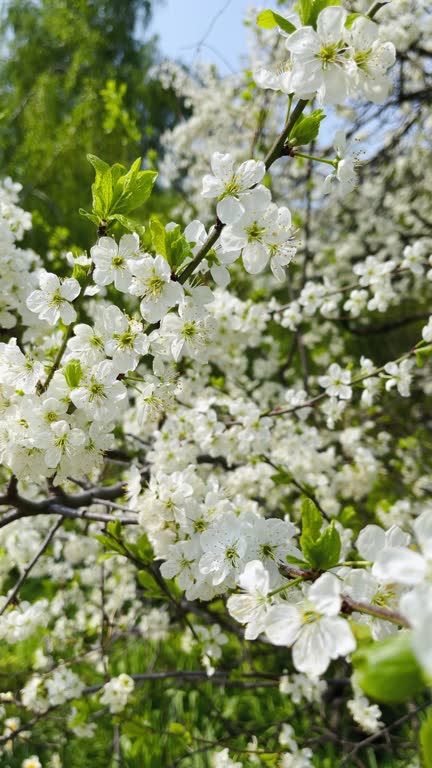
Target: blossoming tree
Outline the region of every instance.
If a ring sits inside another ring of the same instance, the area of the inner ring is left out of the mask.
[[[87,253],[67,252],[58,275],[50,266],[50,255],[38,255],[19,246],[31,219],[19,206],[19,185],[5,178],[0,189],[1,277],[0,409],[2,595],[0,604],[2,759],[9,768],[72,766],[271,766],[283,768],[432,765],[432,717],[428,711],[432,661],[432,479],[429,421],[432,320],[429,305],[432,274],[430,199],[431,14],[425,5],[404,0],[371,5],[302,0],[297,5],[253,14],[252,68],[238,77],[219,79],[213,71],[201,71],[199,81],[169,62],[153,74],[188,100],[191,116],[162,137],[161,184],[178,186],[183,193],[169,223],[144,211],[157,176],[138,160],[129,168],[89,156],[95,175],[90,209],[81,211],[96,227]]]

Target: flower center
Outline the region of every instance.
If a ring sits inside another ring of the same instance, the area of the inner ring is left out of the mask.
[[[159,296],[164,286],[165,282],[160,276],[154,274],[146,283],[147,293],[154,297]]]
[[[255,222],[246,230],[248,237],[248,242],[250,242],[256,239],[259,239],[263,233],[264,232],[264,228],[259,226],[257,222]]]
[[[57,307],[61,306],[64,302],[65,300],[60,294],[60,289],[57,289],[54,294],[53,294],[50,302],[50,306],[54,306]]]
[[[99,382],[93,380],[90,386],[89,391],[90,393],[89,402],[91,402],[96,398],[100,398],[105,397],[104,386]]]
[[[238,554],[234,544],[232,546],[227,548],[225,551],[225,556],[228,561],[232,564],[235,565],[236,562],[238,558]]]
[[[193,338],[197,333],[197,331],[196,327],[194,323],[186,323],[183,328],[182,335],[183,333],[184,338],[189,339]]]

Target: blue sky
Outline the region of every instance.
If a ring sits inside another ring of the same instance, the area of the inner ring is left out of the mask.
[[[240,67],[240,57],[246,50],[247,31],[243,24],[246,8],[252,4],[250,0],[164,0],[163,4],[154,10],[154,16],[150,31],[160,36],[160,48],[163,54],[171,58],[178,58],[190,64],[198,58],[205,61],[215,62],[223,75],[232,70],[237,71]]]

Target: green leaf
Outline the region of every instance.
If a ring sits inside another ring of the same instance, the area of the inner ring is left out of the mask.
[[[309,18],[311,14],[313,4],[313,0],[299,0],[299,3],[295,6],[299,13],[300,19],[303,26],[309,25]]]
[[[166,232],[166,239],[167,259],[171,267],[174,269],[178,268],[187,258],[192,256],[191,248],[189,244],[181,230],[180,226],[177,226]]]
[[[314,539],[317,539],[320,535],[323,519],[315,503],[310,498],[304,498],[302,502],[301,512],[302,528],[302,534],[300,540],[301,546],[303,537]]]
[[[137,158],[127,173],[119,177],[116,182],[116,187],[114,200],[115,202],[112,213],[119,213],[127,215],[137,208],[144,204],[150,196],[156,179],[158,175],[156,171],[148,170],[140,171],[141,158]]]
[[[115,539],[120,539],[121,537],[121,533],[122,529],[120,520],[116,520],[108,523],[106,528],[109,535],[113,537]]]
[[[350,29],[356,19],[363,16],[363,14],[359,13],[353,13],[349,14],[346,21],[345,26],[348,29]]]
[[[321,109],[317,109],[308,116],[301,116],[293,127],[288,137],[288,143],[292,146],[298,146],[307,144],[313,141],[318,137],[321,121],[326,117]]]
[[[77,388],[79,385],[83,374],[83,370],[80,361],[77,359],[72,359],[66,365],[63,370],[64,375],[69,388],[72,389]]]
[[[191,248],[183,233],[179,225],[167,230],[157,217],[152,217],[150,221],[150,230],[152,237],[153,246],[157,254],[162,255],[168,262],[173,269],[177,268],[188,258],[192,256]]]
[[[79,214],[84,217],[91,221],[91,222],[97,226],[99,224],[100,218],[94,214],[91,214],[84,210],[86,209],[79,208]]]
[[[161,255],[166,258],[167,253],[166,248],[166,231],[164,226],[156,216],[152,216],[150,220],[150,231],[151,233],[153,246],[157,254]]]
[[[124,228],[130,232],[137,233],[141,239],[145,232],[145,227],[139,222],[129,217],[116,213],[108,217],[106,221],[116,221],[121,224]]]
[[[329,6],[336,6],[340,5],[340,0],[314,0],[309,16],[307,24],[316,28],[317,24],[318,17],[323,9]]]
[[[154,559],[154,554],[153,549],[149,541],[147,536],[144,534],[138,538],[135,545],[138,557],[142,561],[151,563]]]
[[[354,507],[350,505],[344,507],[341,511],[338,516],[339,521],[343,527],[350,527],[356,523],[357,519],[357,513]]]
[[[307,26],[312,26],[316,28],[318,17],[323,9],[329,6],[340,6],[340,0],[299,0],[299,3],[295,6],[299,13],[302,25]]]
[[[286,33],[290,34],[297,30],[293,24],[283,17],[271,10],[264,10],[257,17],[256,22],[259,27],[266,29],[272,29],[278,26]]]
[[[411,646],[411,633],[405,632],[400,632],[383,641],[372,644],[356,652],[352,659],[358,682],[368,697],[372,698],[385,703],[402,703],[410,700],[417,694],[423,691],[426,687],[421,670]]]
[[[125,556],[124,547],[109,536],[101,535],[95,535],[94,538],[98,540],[107,550],[111,552],[111,551],[121,555]]]
[[[92,165],[95,171],[95,180],[92,186],[92,194],[93,198],[92,203],[93,209],[93,213],[101,219],[105,219],[109,212],[113,196],[112,174],[110,166],[95,155],[88,154],[87,158]]]
[[[339,561],[341,550],[341,543],[340,536],[335,526],[335,522],[333,520],[316,542],[308,538],[303,540],[303,544],[302,551],[305,557],[312,567],[321,570],[327,570],[337,565]]]
[[[164,597],[161,591],[156,584],[151,574],[144,570],[140,570],[137,574],[137,578],[140,585],[145,591],[147,597],[160,598]]]
[[[308,566],[308,564],[306,561],[291,555],[286,555],[285,560],[288,564],[296,566],[299,566],[304,568]]]
[[[334,521],[331,522],[321,535],[321,529],[323,520],[321,515],[315,504],[309,499],[304,499],[302,506],[302,533],[300,539],[300,544],[302,552],[307,562],[314,568],[321,570],[326,570],[331,568],[338,564],[341,551],[341,540]]]
[[[432,710],[430,710],[427,715],[422,724],[419,735],[421,757],[423,768],[432,768]]]

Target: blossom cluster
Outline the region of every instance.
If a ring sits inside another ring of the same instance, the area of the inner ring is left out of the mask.
[[[214,83],[211,102],[182,75],[178,83],[198,113],[173,133],[173,147],[196,172],[185,182],[195,213],[175,212],[186,226],[151,221],[148,229],[114,236],[101,230],[86,254],[65,256],[62,275],[49,271],[50,263],[16,245],[30,221],[17,204],[18,188],[8,179],[0,189],[0,263],[2,267],[2,340],[0,344],[0,453],[2,486],[0,638],[6,646],[29,641],[30,673],[4,701],[2,749],[9,754],[13,741],[28,738],[13,710],[37,720],[63,708],[65,728],[78,739],[92,739],[100,718],[118,715],[140,695],[140,680],[160,674],[153,667],[181,624],[181,657],[199,668],[183,672],[186,679],[236,683],[222,668],[228,657],[240,667],[269,645],[278,671],[269,682],[291,704],[318,705],[329,692],[325,675],[332,667],[347,676],[359,650],[404,637],[423,679],[432,677],[432,550],[431,465],[424,449],[425,402],[432,393],[427,367],[432,341],[430,297],[432,239],[426,227],[432,186],[428,177],[412,202],[410,173],[422,180],[428,138],[404,132],[404,151],[379,180],[365,168],[361,184],[341,131],[321,159],[306,155],[284,135],[277,164],[261,151],[255,122],[238,98],[215,146],[214,120],[221,120],[218,109],[231,94],[229,82]],[[334,5],[319,12],[317,21],[281,37],[269,68],[254,71],[257,85],[323,104],[346,104],[347,98],[381,102],[387,94],[395,49],[372,20],[360,14],[350,24],[346,11]],[[361,674],[348,686],[347,711],[364,732],[375,735],[384,726],[381,708],[363,688]],[[286,722],[277,731],[279,768],[311,767],[314,756]],[[363,346],[355,340],[388,333],[406,319],[406,342]],[[128,646],[154,648],[146,669],[128,670]],[[281,112],[263,108],[262,93],[256,90],[261,133],[267,138]],[[211,756],[215,768],[242,765],[225,745]],[[44,593],[13,591],[12,578],[49,585]],[[246,750],[251,762],[260,761],[261,737],[252,736]],[[313,183],[315,162],[333,166],[327,181]],[[288,63],[275,74],[281,43],[289,49]],[[22,767],[39,768],[42,760],[28,751]],[[202,130],[204,151],[195,160],[193,140]],[[343,196],[322,198],[338,182]],[[210,205],[217,222],[205,227]],[[244,134],[235,128],[245,114]],[[68,522],[53,529],[56,516]]]

